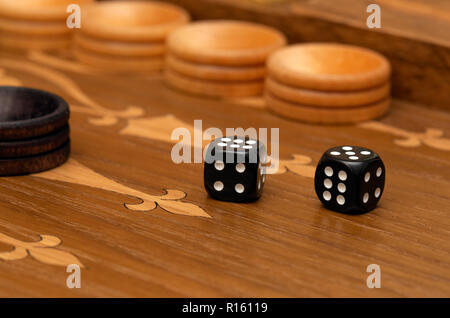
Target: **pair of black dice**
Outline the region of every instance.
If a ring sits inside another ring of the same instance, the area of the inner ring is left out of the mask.
[[[368,212],[375,208],[383,193],[385,182],[385,167],[380,157],[372,150],[356,146],[340,146],[329,149],[324,153],[317,166],[315,174],[315,189],[318,197],[325,207],[331,210],[343,213],[355,214]],[[204,184],[207,191],[213,198],[224,201],[241,202],[247,202],[256,200],[261,196],[265,181],[265,170],[264,165],[267,157],[265,145],[257,140],[241,137],[222,137],[214,140],[208,147],[204,169]]]
[[[256,200],[261,196],[265,181],[265,169],[263,165],[267,157],[265,145],[257,140],[246,137],[224,137],[213,140],[207,150],[204,168],[204,184],[206,189],[210,196],[218,200],[236,202],[248,202]]]
[[[374,209],[380,199],[384,189],[386,172],[384,164],[378,154],[369,149],[356,146],[340,146],[329,149],[324,153],[317,166],[315,174],[315,190],[318,197],[325,207],[331,210],[343,213],[356,214],[368,212]]]

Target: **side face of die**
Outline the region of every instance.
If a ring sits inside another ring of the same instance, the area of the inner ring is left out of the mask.
[[[376,154],[376,158],[372,159],[364,168],[365,169],[359,172],[359,189],[358,196],[356,199],[360,205],[359,209],[363,212],[368,212],[374,209],[377,205],[379,201],[384,190],[385,182],[385,167],[380,157]]]
[[[215,139],[208,147],[204,167],[204,185],[207,192],[215,199],[223,201],[240,202],[249,202],[258,199],[262,193],[265,181],[265,171],[262,164],[266,157],[266,150],[264,145],[259,141],[242,137],[224,137]]]
[[[385,179],[385,167],[380,157],[373,151],[366,148],[355,146],[339,146],[327,150],[323,155],[317,167],[315,175],[315,188],[317,195],[326,208],[331,210],[343,213],[355,214],[368,212],[375,208],[381,196],[384,189]]]

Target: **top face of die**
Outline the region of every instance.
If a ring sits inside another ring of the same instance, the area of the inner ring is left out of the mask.
[[[231,162],[234,160],[241,162],[256,163],[265,157],[265,146],[257,140],[244,137],[233,136],[231,137],[223,137],[213,140],[209,146],[207,151],[206,162],[209,163],[219,160],[227,162]],[[226,156],[226,158],[222,157]]]
[[[324,155],[331,159],[335,159],[340,161],[357,162],[363,162],[370,161],[374,159],[379,158],[378,154],[371,150],[367,148],[356,146],[351,146],[345,145],[331,148],[326,151]]]
[[[259,140],[250,139],[247,137],[241,137],[236,136],[232,137],[226,137],[218,138],[213,141],[211,145],[217,149],[222,151],[241,152],[247,152],[253,150],[257,150],[260,146]]]

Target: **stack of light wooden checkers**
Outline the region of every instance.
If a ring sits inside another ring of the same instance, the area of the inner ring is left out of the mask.
[[[273,54],[268,61],[268,74],[265,95],[267,105],[270,110],[282,116],[301,121],[313,123],[336,124],[352,123],[372,119],[380,116],[388,112],[390,101],[390,65],[386,58],[376,52],[363,48],[339,44],[323,43],[310,43],[290,46],[282,49]]]
[[[283,34],[276,30],[266,26],[247,22],[221,20],[197,22],[184,26],[172,32],[168,39],[168,53],[165,70],[165,79],[171,86],[189,93],[217,97],[237,97],[259,95],[263,92],[266,73],[265,63],[269,55],[286,44],[286,40]]]
[[[76,4],[83,8],[85,4],[95,1],[93,0],[49,0],[45,1],[33,0],[0,0],[0,46],[13,50],[54,50],[66,48],[70,46],[72,31],[66,24],[66,20],[68,16],[67,7],[71,4]]]
[[[4,48],[15,50],[55,50],[69,47],[71,38],[71,29],[67,27],[66,20],[68,16],[67,9],[68,5],[75,4],[82,6],[95,0],[48,0],[44,1],[28,0],[0,0],[0,45]]]
[[[189,14],[183,9],[177,6],[166,3],[158,2],[114,1],[116,2],[104,2],[91,4],[83,13],[83,25],[75,37],[74,55],[81,62],[100,69],[121,72],[135,72],[142,73],[151,72],[162,69],[166,50],[165,40],[168,34],[176,28],[186,23],[190,20]]]

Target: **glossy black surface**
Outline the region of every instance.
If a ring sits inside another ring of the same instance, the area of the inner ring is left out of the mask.
[[[265,179],[265,174],[261,162],[265,160],[266,154],[266,148],[260,141],[242,137],[224,137],[215,139],[209,146],[207,150],[206,161],[204,165],[204,185],[207,192],[215,199],[223,201],[238,202],[248,202],[256,200],[262,195]],[[215,186],[215,182],[220,182],[224,188],[220,189]]]
[[[381,159],[377,153],[369,149],[357,146],[339,146],[327,150],[321,158],[317,166],[315,174],[315,190],[319,199],[326,208],[338,212],[350,214],[359,214],[368,212],[374,209],[377,205],[383,193],[385,182],[385,167]]]

